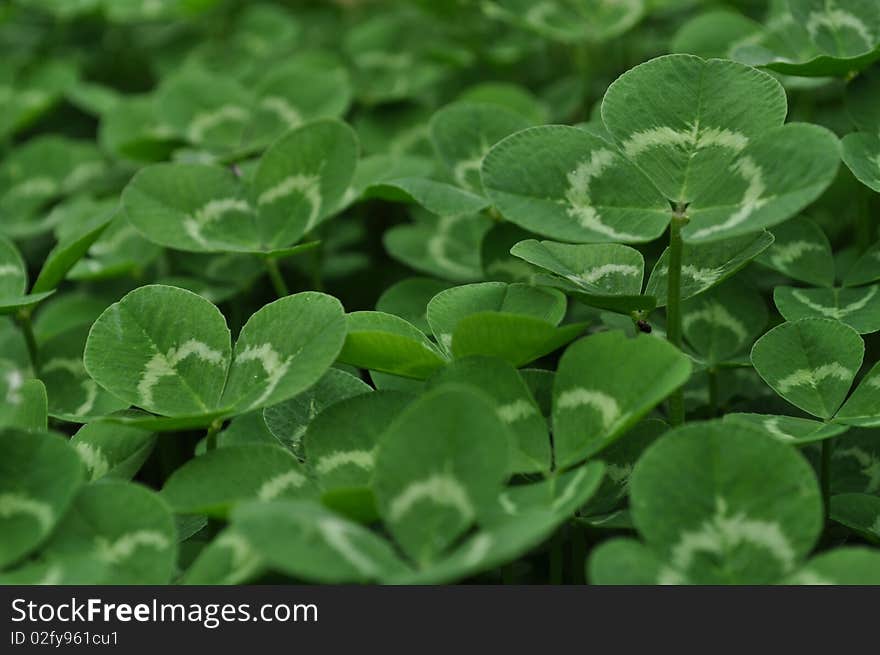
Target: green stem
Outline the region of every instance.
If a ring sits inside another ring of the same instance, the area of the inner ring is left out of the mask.
[[[272,259],[267,258],[265,261],[266,268],[274,289],[278,297],[282,298],[290,295],[288,287],[282,275],[277,262]]]
[[[35,375],[39,374],[38,363],[38,348],[33,328],[31,317],[31,313],[29,309],[22,309],[17,316],[17,322],[23,334],[26,344],[31,365]]]
[[[218,434],[222,426],[222,421],[216,420],[212,422],[207,431],[206,438],[206,452],[210,452],[216,449],[217,446]]]
[[[683,243],[681,231],[689,219],[681,209],[677,209],[670,223],[670,234],[668,262],[667,319],[667,340],[681,350],[682,344],[681,284],[681,273],[683,253]],[[673,426],[683,424],[685,419],[684,396],[683,388],[678,388],[669,398],[668,404],[669,418]]]
[[[570,526],[572,538],[571,543],[571,582],[575,584],[585,584],[585,565],[587,554],[586,536],[582,527],[575,522],[571,522]]]
[[[719,415],[719,396],[718,373],[715,368],[708,369],[709,404],[712,417],[715,417]]]
[[[549,558],[549,584],[556,585],[562,584],[563,578],[563,568],[564,564],[563,551],[564,542],[562,529],[555,534],[551,540]]]
[[[829,512],[831,493],[831,465],[833,449],[833,439],[824,439],[822,443],[820,470],[820,484],[824,508],[825,508],[826,518]]]

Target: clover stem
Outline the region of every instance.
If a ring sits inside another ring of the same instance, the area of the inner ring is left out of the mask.
[[[563,568],[564,564],[563,551],[564,542],[563,533],[560,531],[552,537],[550,545],[549,562],[549,584],[554,585],[562,584],[563,578]]]
[[[222,421],[216,420],[209,425],[206,435],[206,451],[210,452],[216,449],[217,445],[217,440],[218,434],[222,426]]]
[[[271,281],[277,295],[280,298],[290,295],[289,290],[285,281],[277,264],[274,260],[267,258],[265,261],[266,268]]]
[[[709,402],[711,414],[714,417],[719,415],[719,398],[718,371],[714,368],[710,368],[707,372],[708,377],[709,397]]]
[[[574,584],[585,584],[585,565],[587,554],[587,549],[586,536],[581,525],[573,521],[570,524],[572,538],[571,541],[571,580]]]
[[[682,344],[681,285],[681,275],[683,252],[683,240],[681,234],[682,228],[687,224],[689,219],[682,208],[677,207],[670,224],[670,237],[668,254],[667,325],[667,340],[681,350]],[[669,397],[668,408],[670,421],[673,426],[684,424],[685,414],[683,389],[679,388]]]
[[[29,309],[22,309],[17,316],[17,322],[23,334],[26,344],[30,361],[34,374],[38,374],[38,349],[31,318],[31,313]]]
[[[824,439],[822,443],[820,469],[820,485],[824,509],[827,518],[830,510],[831,484],[831,465],[833,450],[833,439]]]

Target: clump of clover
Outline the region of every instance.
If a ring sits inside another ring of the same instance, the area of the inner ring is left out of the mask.
[[[682,263],[687,245],[698,246],[751,234],[785,221],[815,200],[835,178],[840,156],[838,140],[828,130],[811,124],[784,124],[787,111],[785,91],[773,77],[754,68],[724,60],[705,60],[691,55],[670,55],[642,64],[624,74],[608,88],[601,105],[601,122],[580,128],[561,126],[536,127],[514,134],[495,145],[483,163],[483,178],[487,193],[504,217],[526,229],[553,239],[584,243],[599,242],[636,243],[652,241],[668,229],[669,245],[662,271],[666,278],[667,336],[676,347],[682,344],[681,295],[683,280],[712,284],[724,278],[721,267],[701,267]],[[679,393],[671,399],[670,416],[675,425],[684,419],[683,399]],[[606,269],[606,275],[628,275],[630,269]],[[734,259],[739,254],[731,241],[727,258]]]
[[[0,67],[0,377],[0,584],[233,584],[275,582],[437,584],[457,581],[626,584],[880,584],[880,364],[874,361],[880,324],[880,247],[876,221],[880,183],[880,4],[864,0],[769,0],[764,16],[686,2],[675,10],[647,0],[496,0],[468,3],[208,3],[30,0],[0,11],[0,44],[17,44]]]

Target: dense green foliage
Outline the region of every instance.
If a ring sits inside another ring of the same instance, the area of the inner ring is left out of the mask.
[[[233,584],[252,582],[381,583],[880,584],[880,3],[875,0],[440,0],[436,1],[12,0],[0,10],[0,583]]]

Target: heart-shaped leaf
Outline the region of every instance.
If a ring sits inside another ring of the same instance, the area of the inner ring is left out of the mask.
[[[345,340],[345,325],[342,306],[335,298],[321,293],[305,292],[283,298],[263,307],[251,317],[242,329],[237,339],[222,402],[240,413],[276,404],[296,395],[314,384],[336,359]]]
[[[99,583],[128,585],[141,584],[168,584],[174,571],[177,556],[176,531],[170,510],[158,495],[144,487],[129,482],[108,480],[83,487],[42,553],[43,558],[63,576],[64,569],[84,558],[95,560],[100,572]],[[92,574],[75,582],[79,584],[97,579]]]
[[[685,53],[707,58],[712,57],[733,59],[730,54],[734,47],[743,40],[754,37],[762,29],[759,23],[733,10],[719,8],[707,10],[699,13],[688,20],[679,28],[672,42],[671,51],[677,53]]]
[[[129,221],[147,239],[165,247],[196,252],[248,251],[259,249],[257,213],[246,197],[244,189],[232,171],[202,164],[166,163],[143,168],[133,179],[122,193],[123,208]]]
[[[589,305],[627,313],[631,311],[653,309],[656,300],[641,295],[644,267],[644,259],[640,252],[632,248],[618,244],[574,245],[546,241],[526,240],[516,244],[510,249],[511,254],[552,273],[555,277],[550,280],[538,278],[542,283],[552,283],[562,290]]]
[[[302,448],[301,442],[311,421],[326,408],[335,403],[354,396],[371,392],[372,388],[359,378],[337,368],[330,368],[317,382],[308,389],[284,402],[263,409],[263,417],[267,427],[278,440],[299,453]]]
[[[637,464],[631,478],[631,511],[639,532],[653,552],[664,562],[657,581],[676,584],[772,583],[793,572],[815,543],[821,530],[822,508],[817,481],[811,467],[796,451],[759,431],[717,422],[691,424],[672,431],[648,449]]]
[[[550,470],[552,457],[547,425],[529,388],[512,365],[502,359],[478,356],[455,360],[442,369],[429,380],[429,386],[452,384],[470,385],[488,394],[494,402],[496,415],[506,424],[513,439],[510,445],[510,473],[524,473],[545,472]]]
[[[163,487],[162,496],[177,513],[203,514],[224,517],[239,503],[253,499],[267,501],[279,498],[308,498],[317,494],[313,483],[297,459],[286,449],[276,445],[253,444],[219,448],[189,461],[173,473]]]
[[[7,238],[0,236],[0,299],[5,305],[9,299],[20,297],[25,293],[28,285],[27,272],[24,261],[15,245]]]
[[[497,416],[492,402],[480,393],[464,388],[449,386],[430,391],[411,404],[388,429],[381,439],[375,466],[374,487],[380,512],[386,525],[402,548],[420,566],[431,562],[472,525],[482,507],[495,500],[509,469],[508,450],[513,438],[504,422]]]
[[[725,182],[715,180],[693,200],[688,210],[691,221],[682,231],[684,239],[691,242],[712,241],[749,233],[781,223],[799,212],[819,197],[836,177],[840,158],[840,144],[832,133],[821,127],[804,123],[791,123],[769,131],[749,144],[727,170]],[[778,166],[779,161],[790,162],[790,166]]]
[[[333,214],[341,203],[354,173],[358,147],[356,135],[352,129],[340,121],[325,119],[306,124],[285,134],[265,152],[254,175],[253,190],[253,201],[259,212],[259,232],[262,242],[272,248],[281,248],[297,241]]]
[[[395,391],[377,391],[373,393],[361,394],[337,401],[325,409],[310,423],[304,437],[304,451],[307,464],[323,490],[369,488],[371,484],[379,438],[386,429],[412,400],[411,395]]]
[[[589,245],[572,245],[546,241],[527,240],[516,244],[511,250],[512,254],[571,282],[588,294],[599,295],[640,295],[644,270],[644,259],[640,252],[632,248],[615,244]]]
[[[808,318],[781,325],[768,332],[755,343],[751,353],[751,360],[760,377],[781,396],[804,411],[823,419],[831,418],[843,402],[862,363],[865,343],[853,328],[833,319]]]
[[[343,45],[346,58],[354,64],[353,77],[358,98],[368,106],[392,103],[420,97],[448,77],[452,61],[468,55],[455,48],[436,31],[430,16],[420,12],[392,11],[360,20],[346,34]]]
[[[846,274],[843,281],[845,286],[855,286],[872,283],[880,280],[880,243],[877,243],[868,249],[852,266]]]
[[[419,217],[415,223],[396,226],[387,231],[382,240],[390,255],[416,270],[441,278],[457,282],[466,282],[483,279],[479,255],[479,245],[492,224],[491,220],[481,215],[456,215],[440,217],[428,214]]]
[[[243,445],[255,443],[278,445],[278,439],[269,429],[264,419],[264,410],[257,410],[234,417],[226,427],[216,434],[216,447],[223,447],[233,445]],[[207,437],[198,444],[196,451],[197,456],[208,451]]]
[[[46,135],[29,141],[13,151],[0,165],[0,213],[4,218],[0,231],[14,238],[24,238],[42,233],[51,228],[50,218],[37,218],[39,212],[61,196],[83,190],[105,174],[106,163],[97,148],[89,142],[72,140],[60,136]]]
[[[458,186],[478,193],[482,191],[480,172],[482,162],[491,147],[506,136],[530,126],[530,120],[511,110],[484,103],[462,102],[446,106],[431,117],[429,128],[432,142],[437,154],[448,170],[453,180]]]
[[[784,581],[788,584],[817,585],[839,585],[859,586],[880,584],[880,578],[877,574],[880,559],[876,550],[860,547],[841,547],[816,556],[797,572]]]
[[[564,316],[566,308],[566,299],[559,291],[520,284],[509,285],[497,282],[482,283],[453,287],[441,292],[432,298],[427,307],[427,320],[438,343],[449,353],[452,349],[453,334],[462,319],[477,313],[490,311],[519,316],[529,316],[543,320],[552,325],[558,325]]]
[[[88,325],[81,325],[65,331],[41,343],[39,354],[40,358],[39,369],[40,377],[46,385],[50,400],[48,410],[54,418],[83,424],[93,417],[100,417],[128,407],[130,403],[117,397],[99,386],[97,382],[89,376],[83,362],[83,354],[89,330]]]
[[[804,216],[775,226],[771,231],[775,239],[771,246],[757,257],[757,261],[794,279],[823,287],[833,286],[835,275],[835,268],[830,245],[824,232],[816,223]]]
[[[253,99],[251,94],[234,80],[201,71],[188,70],[163,82],[158,91],[155,104],[160,122],[170,127],[178,136],[192,144],[219,151],[234,150],[242,145],[244,131],[253,116]]]
[[[876,495],[880,492],[880,443],[877,438],[880,433],[877,429],[851,429],[836,440],[832,451],[831,474],[831,485],[832,493],[864,493]]]
[[[856,178],[872,190],[880,192],[880,112],[877,108],[880,97],[880,79],[870,70],[847,86],[845,98],[849,114],[860,131],[845,136],[843,140],[843,159]],[[880,16],[878,16],[877,34],[873,36],[878,42],[875,53],[880,58]]]
[[[500,357],[519,367],[555,350],[577,336],[583,330],[583,324],[578,324],[556,327],[565,314],[566,300],[563,294],[554,289],[535,287],[519,283],[508,285],[497,281],[450,288],[434,297],[428,304],[427,317],[437,341],[446,352],[457,358],[478,355]]]
[[[861,334],[868,334],[880,330],[880,285],[874,285],[856,288],[805,289],[787,287],[775,287],[774,292],[774,301],[781,315],[788,321],[795,321],[802,318],[813,317],[824,317],[838,320],[848,325]]]
[[[84,478],[84,468],[77,454],[60,435],[45,433],[29,433],[12,430],[5,430],[0,433],[0,474],[0,524],[4,536],[0,544],[0,567],[6,567],[29,553],[48,537],[73,500]]]
[[[218,408],[231,356],[230,334],[223,316],[216,307],[196,294],[173,287],[151,285],[136,289],[102,313],[92,327],[84,351],[84,367],[97,383],[131,404],[165,416],[178,417],[202,415]]]
[[[794,20],[805,26],[813,42],[821,51],[837,58],[854,58],[880,47],[880,7],[864,0],[835,0],[829,3],[825,0],[817,0],[795,1],[789,0],[788,5]]]
[[[747,349],[766,326],[768,318],[767,308],[761,296],[756,290],[739,283],[734,278],[684,303],[682,309],[682,324],[684,335],[688,342],[705,361],[708,366],[713,366],[725,361]]]
[[[547,321],[530,316],[511,314],[503,312],[479,312],[464,317],[457,323],[452,341],[452,355],[457,358],[479,355],[497,357],[505,360],[517,367],[521,367],[555,351],[581,335],[586,327],[586,323],[578,323],[568,324],[557,327]]]
[[[704,60],[696,56],[672,55],[655,59],[631,69],[609,87],[602,104],[602,120],[629,159],[640,167],[667,199],[676,203],[690,203],[707,195],[718,183],[715,178],[732,168],[750,143],[784,122],[787,107],[784,91],[777,81],[765,73],[730,61],[720,60]],[[667,93],[674,86],[675,94]]]
[[[181,580],[182,585],[231,585],[249,582],[264,572],[265,566],[262,559],[248,540],[233,528],[228,527],[221,532],[201,551]]]
[[[840,146],[832,133],[812,125],[800,124],[782,125],[787,110],[783,87],[770,76],[744,65],[724,60],[708,60],[686,55],[671,55],[649,61],[628,71],[609,87],[602,104],[602,120],[626,156],[643,170],[663,196],[691,219],[682,232],[684,239],[691,242],[716,240],[753,232],[784,221],[817,198],[835,178]],[[742,98],[747,98],[748,108],[740,112]],[[779,160],[801,165],[777,166]],[[670,89],[675,88],[674,100],[669,101]]]
[[[244,140],[251,145],[267,145],[286,131],[311,121],[322,118],[336,118],[344,115],[351,101],[352,90],[347,70],[340,66],[324,69],[296,61],[269,68],[255,89],[255,105],[252,119],[245,131]]]
[[[444,365],[446,360],[441,351],[417,328],[397,316],[380,312],[361,311],[346,315],[348,330],[344,346],[339,356],[339,361],[358,367],[422,380]]]
[[[784,443],[801,444],[824,440],[837,436],[847,431],[848,427],[801,418],[777,415],[767,415],[751,413],[731,413],[724,417],[724,422],[746,425],[760,430]]]
[[[37,379],[25,379],[25,373],[15,364],[7,360],[0,360],[0,396],[4,401],[0,406],[0,428],[16,428],[23,431],[32,431],[45,432],[48,428],[48,401],[46,388],[43,382]]]
[[[89,479],[93,481],[103,478],[131,479],[135,475],[149,456],[156,442],[156,435],[147,431],[99,422],[93,422],[81,427],[69,441],[85,465],[88,472]]]
[[[300,579],[323,583],[368,582],[403,574],[408,568],[395,553],[390,544],[366,528],[344,519],[313,502],[280,500],[271,502],[255,502],[241,506],[235,510],[232,519],[235,530],[242,535],[269,567]]]
[[[650,418],[640,422],[609,446],[603,449],[600,459],[605,465],[605,473],[600,487],[581,513],[582,516],[595,516],[609,513],[619,508],[628,495],[630,479],[633,467],[645,449],[670,428],[663,420]]]
[[[120,211],[113,218],[101,235],[88,249],[87,254],[71,268],[67,275],[68,280],[99,280],[130,275],[139,275],[163,252],[159,246],[143,238]],[[89,207],[89,203],[83,203],[83,211],[101,211],[96,206]]]
[[[880,363],[874,365],[861,381],[853,393],[846,401],[835,416],[835,420],[845,424],[866,427],[880,426]]]

